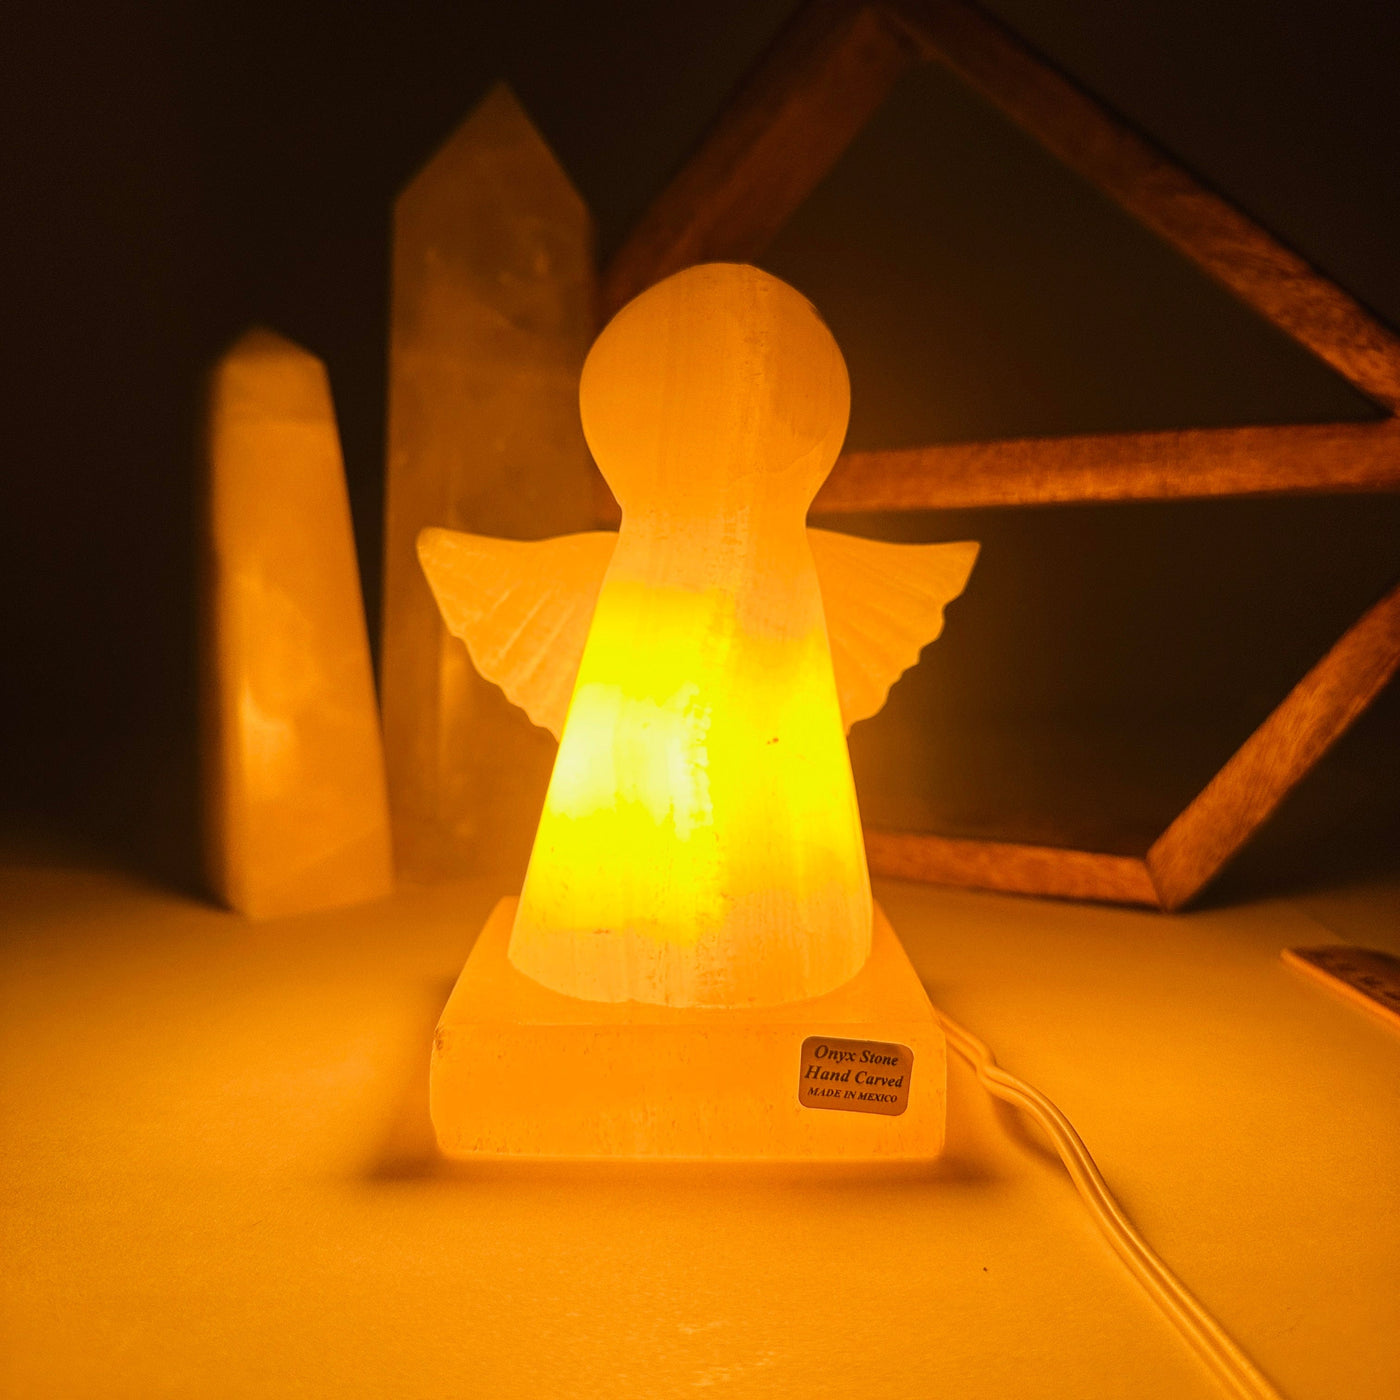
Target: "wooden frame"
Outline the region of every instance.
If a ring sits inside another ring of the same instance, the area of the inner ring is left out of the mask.
[[[966,507],[1400,490],[1400,340],[1333,283],[1188,174],[985,14],[958,0],[815,0],[802,9],[740,88],[695,155],[645,214],[602,275],[601,305],[606,316],[653,282],[696,261],[755,259],[834,164],[910,65],[935,61],[949,68],[1064,163],[1262,316],[1333,368],[1385,414],[1378,421],[1207,429],[965,443],[844,454],[812,507],[816,515]],[[1400,588],[1393,590],[1354,624],[1141,857],[868,829],[870,865],[879,874],[1027,893],[1180,908],[1210,881],[1365,708],[1400,665]]]

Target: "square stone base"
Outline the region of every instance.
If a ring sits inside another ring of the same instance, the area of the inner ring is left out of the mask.
[[[440,1148],[449,1158],[636,1158],[846,1161],[918,1161],[936,1158],[944,1140],[947,1048],[924,989],[877,905],[871,959],[853,980],[825,996],[775,1007],[731,1010],[588,1002],[550,991],[513,968],[506,955],[517,900],[499,902],[470,955],[437,1028],[430,1072],[430,1111]]]

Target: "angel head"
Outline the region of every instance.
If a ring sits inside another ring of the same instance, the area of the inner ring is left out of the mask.
[[[694,511],[753,497],[789,504],[802,515],[841,451],[849,415],[849,382],[842,353],[814,307],[792,287],[753,266],[707,263],[673,275],[624,307],[598,337],[583,368],[579,399],[584,433],[597,463],[624,509],[653,509],[657,503],[682,503]]]
[[[420,556],[448,627],[465,641],[479,670],[561,741],[510,939],[510,962],[541,984],[579,999],[723,1007],[768,1005],[820,995],[856,975],[871,949],[871,896],[844,730],[880,707],[891,684],[940,630],[944,605],[964,587],[976,544],[896,545],[804,528],[807,506],[838,455],[847,423],[850,390],[841,351],[813,308],[797,291],[754,267],[715,263],[684,270],[640,295],[600,334],[581,375],[581,416],[590,447],[623,506],[622,529],[525,544],[429,529],[420,538]]]

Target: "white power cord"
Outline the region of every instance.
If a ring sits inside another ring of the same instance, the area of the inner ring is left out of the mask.
[[[1089,1211],[1121,1259],[1187,1341],[1233,1396],[1246,1400],[1283,1400],[1280,1394],[1216,1320],[1154,1252],[1115,1200],[1082,1140],[1060,1109],[1032,1086],[1001,1068],[986,1045],[942,1013],[936,1013],[951,1046],[973,1066],[978,1078],[989,1093],[1031,1115],[1049,1137]]]

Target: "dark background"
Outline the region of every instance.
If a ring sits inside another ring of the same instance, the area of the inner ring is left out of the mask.
[[[270,325],[326,359],[336,395],[370,616],[377,617],[389,222],[392,197],[497,78],[508,78],[594,211],[605,256],[701,136],[732,86],[792,11],[790,1],[269,4],[14,5],[3,18],[7,283],[4,560],[4,805],[12,827],[53,831],[180,884],[194,879],[194,455],[202,373],[221,347],[251,322]],[[1044,792],[1064,780],[1071,826],[1131,845],[1184,798],[1400,568],[1400,512],[1392,498],[1004,511],[854,523],[886,537],[984,539],[979,575],[938,648],[853,746],[867,810],[914,823],[939,785],[954,791],[955,823],[982,834],[1053,835]],[[860,444],[1368,415],[1366,403],[1168,254],[945,77],[907,81],[764,260],[816,299],[849,354],[855,394],[852,440]],[[1396,181],[1400,7],[1350,0],[994,0],[991,11],[1392,325],[1400,325],[1400,181]],[[1226,892],[1323,877],[1396,842],[1394,687],[1269,832]],[[932,738],[940,729],[994,737],[959,743],[984,757],[955,764]],[[1057,776],[1093,757],[1094,783]],[[1010,775],[1040,768],[1032,793]],[[1033,737],[1053,719],[1054,744]]]

